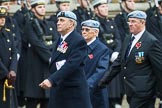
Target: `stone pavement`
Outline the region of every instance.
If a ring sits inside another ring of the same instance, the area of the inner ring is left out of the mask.
[[[126,96],[124,96],[123,103],[122,104],[122,108],[129,108],[128,104],[126,100]],[[157,99],[156,98],[155,108],[158,108],[159,102],[161,100]]]
[[[126,100],[126,96],[124,96],[122,107],[123,108],[129,108],[128,104]],[[155,108],[158,108],[159,103],[159,99],[156,99],[156,101]],[[18,107],[21,108],[26,108],[24,107]],[[38,107],[36,108],[39,108],[39,104]]]

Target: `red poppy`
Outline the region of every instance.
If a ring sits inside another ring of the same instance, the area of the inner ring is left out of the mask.
[[[89,54],[88,57],[91,59],[93,59],[93,54]]]
[[[138,50],[141,46],[141,42],[137,42],[135,46],[136,46],[136,47]]]

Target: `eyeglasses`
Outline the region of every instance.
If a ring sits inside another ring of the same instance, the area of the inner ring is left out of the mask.
[[[83,32],[84,31],[88,32],[92,29],[86,28],[82,28],[81,31]]]

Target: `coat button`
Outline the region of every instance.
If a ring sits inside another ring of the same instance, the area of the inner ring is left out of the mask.
[[[13,49],[9,48],[9,52],[10,51]]]
[[[13,57],[9,57],[10,61],[12,58]]]
[[[7,38],[7,42],[10,42],[9,38],[8,40]]]
[[[31,46],[31,44],[29,42],[28,45],[29,49]]]
[[[126,69],[126,67],[124,67],[122,68]]]
[[[14,34],[16,33],[11,34],[13,35],[13,37],[17,36]]]

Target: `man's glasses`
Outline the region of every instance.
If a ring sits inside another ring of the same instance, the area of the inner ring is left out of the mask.
[[[83,32],[84,31],[88,32],[92,29],[86,28],[82,28],[81,31]]]

